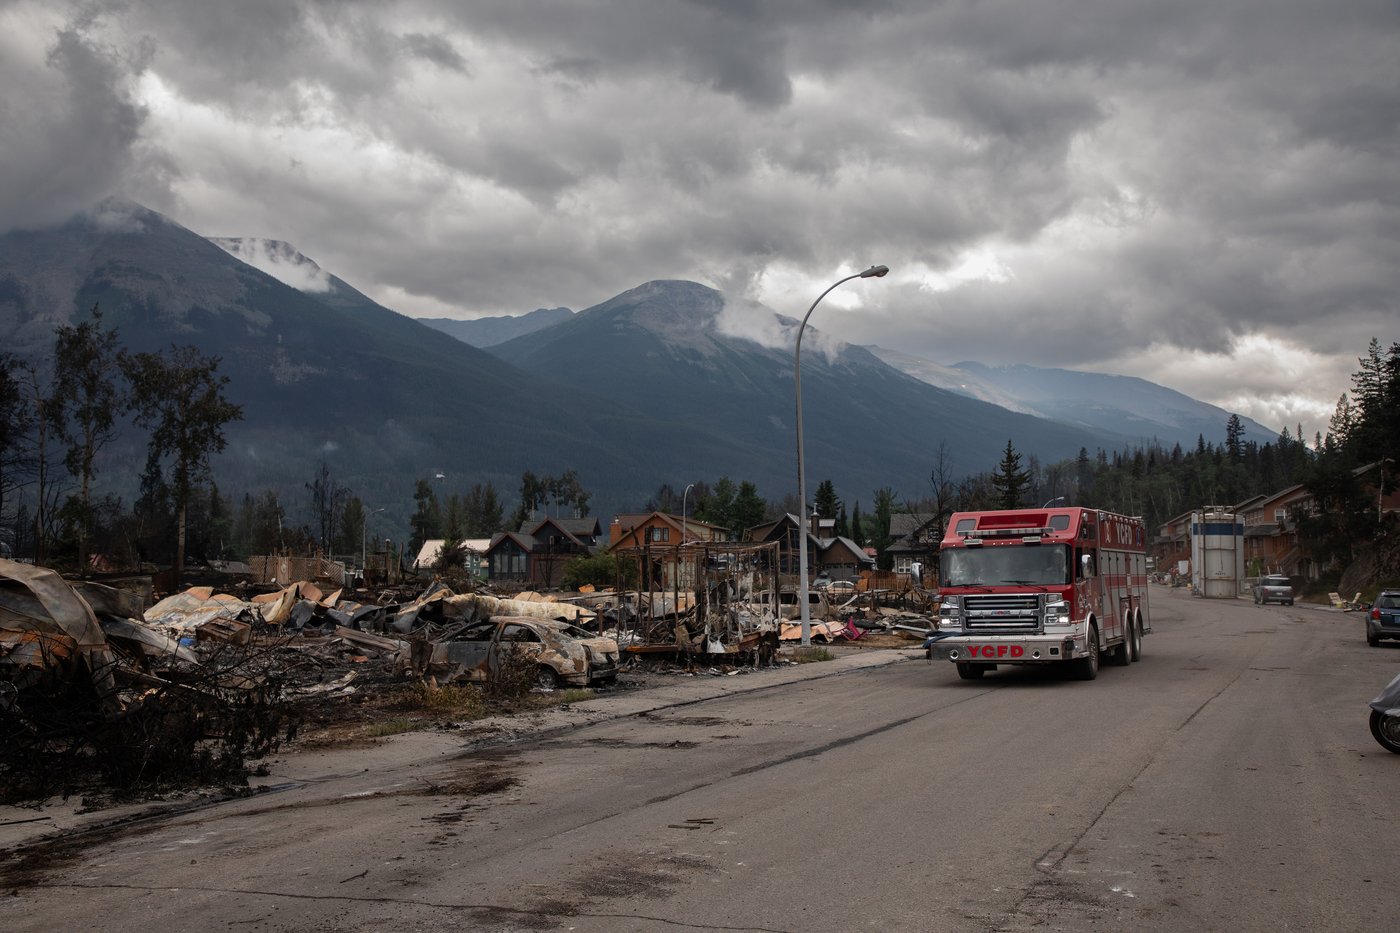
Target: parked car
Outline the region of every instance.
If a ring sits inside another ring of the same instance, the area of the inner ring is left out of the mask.
[[[537,665],[537,684],[550,687],[566,684],[582,686],[615,680],[618,671],[619,647],[614,639],[597,635],[565,622],[513,616],[498,616],[469,625],[450,640],[442,643],[446,656],[442,660],[463,666],[468,680],[485,681],[499,669],[503,659],[512,655],[528,657]]]
[[[1381,638],[1400,639],[1400,589],[1389,589],[1381,591],[1367,614],[1366,625],[1367,643],[1373,647],[1378,646]]]
[[[1294,599],[1291,583],[1288,577],[1281,575],[1267,575],[1260,578],[1253,588],[1253,596],[1255,604],[1265,604],[1269,602],[1278,602],[1285,605],[1293,605]]]

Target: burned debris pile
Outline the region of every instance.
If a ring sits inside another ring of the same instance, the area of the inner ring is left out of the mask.
[[[121,793],[210,785],[244,786],[252,767],[295,735],[302,722],[324,725],[391,708],[466,711],[468,717],[509,709],[529,691],[611,685],[626,668],[655,671],[737,670],[778,661],[780,643],[801,638],[794,588],[783,583],[765,546],[709,545],[668,564],[640,550],[640,586],[566,596],[531,593],[497,597],[482,586],[461,594],[437,581],[420,590],[326,591],[306,581],[263,592],[241,585],[232,594],[195,586],[144,608],[142,598],[125,590],[64,578],[51,570],[0,559],[0,799],[18,801],[104,789]],[[926,630],[929,620],[909,608],[883,605],[881,591],[867,589],[832,598],[818,592],[811,616],[813,642],[871,641]]]
[[[303,581],[270,593],[235,595],[194,587],[143,610],[139,596],[110,587],[66,580],[53,571],[0,559],[0,796],[12,802],[102,789],[122,793],[204,785],[243,785],[256,762],[288,740],[309,708],[349,697],[367,685],[418,684],[430,690],[454,680],[490,683],[506,676],[534,684],[594,683],[615,677],[620,657],[616,643],[571,624],[594,619],[592,612],[573,605],[455,593],[437,584],[406,602],[362,603]]]
[[[287,727],[280,699],[279,667],[264,646],[217,641],[199,644],[143,622],[138,599],[120,591],[90,584],[70,584],[52,571],[0,559],[0,794],[12,801],[70,793],[95,784],[120,792],[143,787],[244,782],[248,762],[273,750]]]
[[[640,546],[617,549],[618,556],[630,565],[620,576],[617,592],[579,598],[614,627],[625,654],[681,657],[703,663],[767,665],[777,659],[779,646],[802,639],[801,606],[791,570],[777,542],[758,543],[689,542],[679,546]],[[817,586],[809,590],[809,636],[814,643],[856,642],[872,633],[924,635],[931,626],[929,592],[898,584],[895,575],[862,574],[859,581],[846,583],[844,591]],[[621,583],[624,576],[638,582],[629,588]]]

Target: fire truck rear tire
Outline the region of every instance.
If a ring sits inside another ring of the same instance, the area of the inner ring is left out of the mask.
[[[1131,646],[1132,624],[1130,616],[1125,623],[1123,640],[1115,647],[1109,655],[1109,660],[1116,666],[1128,666],[1132,661]]]
[[[961,662],[956,664],[957,671],[961,679],[968,680],[977,680],[982,678],[986,670],[984,666]]]
[[[1099,668],[1099,648],[1097,626],[1089,625],[1087,642],[1087,656],[1071,661],[1074,679],[1088,681],[1096,679]]]
[[[1130,632],[1129,636],[1130,648],[1130,658],[1132,662],[1140,661],[1142,656],[1142,631],[1140,618],[1134,616],[1130,623]]]

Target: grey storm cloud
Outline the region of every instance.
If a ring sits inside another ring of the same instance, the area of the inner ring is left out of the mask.
[[[379,300],[406,313],[472,316],[597,303],[650,278],[694,278],[793,316],[842,271],[881,261],[895,270],[887,279],[844,288],[813,323],[852,342],[879,343],[948,363],[959,359],[1132,371],[1274,424],[1323,421],[1370,337],[1395,340],[1400,271],[1400,20],[1392,2],[1045,0],[685,2],[681,0],[581,0],[575,3],[319,0],[194,4],[178,0],[0,3],[0,224],[44,222],[115,192],[145,202],[198,231],[284,239]]]

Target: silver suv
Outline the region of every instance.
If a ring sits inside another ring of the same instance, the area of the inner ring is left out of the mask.
[[[1291,583],[1288,577],[1281,575],[1268,575],[1260,578],[1253,588],[1253,596],[1255,604],[1265,604],[1272,601],[1287,605],[1293,605],[1294,599]]]

